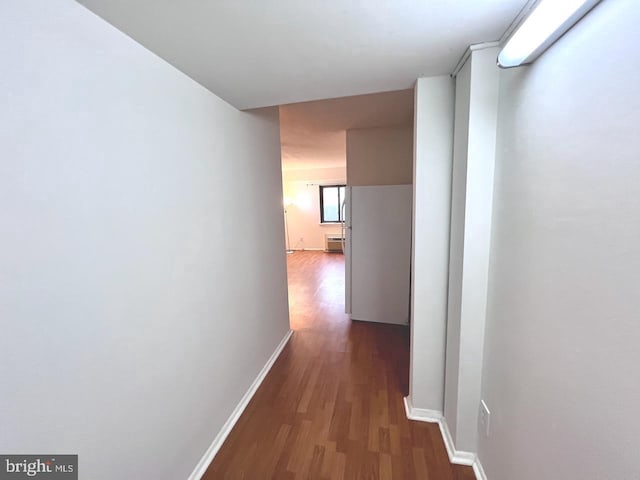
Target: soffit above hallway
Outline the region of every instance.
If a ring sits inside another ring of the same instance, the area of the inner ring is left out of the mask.
[[[411,88],[417,76],[450,74],[467,46],[474,43],[499,39],[527,0],[180,0],[77,0],[146,47],[237,108],[244,109]]]
[[[298,169],[344,167],[346,163],[346,140],[345,131],[351,129],[402,126],[411,126],[413,121],[414,93],[412,89],[406,90],[346,97],[284,105],[280,107],[282,163],[284,170]]]

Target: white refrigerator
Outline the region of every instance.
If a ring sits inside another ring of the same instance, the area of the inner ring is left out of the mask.
[[[412,185],[386,185],[384,186],[359,186],[347,187],[344,206],[345,270],[346,279],[345,300],[346,313],[354,320],[398,324],[409,324],[410,295],[412,224]]]

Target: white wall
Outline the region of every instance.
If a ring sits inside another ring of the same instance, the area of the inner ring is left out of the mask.
[[[640,57],[636,51],[640,40],[640,3],[632,0],[604,1],[530,67],[501,72],[500,102],[487,332],[482,393],[493,413],[490,437],[480,439],[480,457],[490,480],[577,479],[590,480],[639,478],[640,466],[638,451],[640,388],[638,369],[640,362],[640,135]]]
[[[454,83],[449,76],[418,78],[415,89],[414,153],[414,171],[412,281],[410,387],[409,399],[414,407],[442,412],[444,393],[445,345],[447,304],[448,263],[454,104]]]
[[[346,168],[332,168],[314,168],[287,170],[283,170],[283,185],[285,201],[293,202],[287,207],[287,218],[291,248],[297,250],[311,249],[316,250],[323,250],[325,246],[325,234],[341,233],[341,224],[320,224],[320,208],[319,185],[346,184]]]
[[[455,77],[455,103],[452,181],[450,246],[449,257],[449,274],[446,343],[445,389],[444,414],[453,438],[457,430],[457,413],[460,349],[460,322],[462,291],[462,280],[464,253],[464,218],[466,203],[466,183],[469,124],[470,90],[471,80],[471,63],[469,59]]]
[[[499,73],[496,64],[497,48],[479,49],[473,48],[470,56],[456,79],[456,93],[453,177],[452,188],[451,231],[445,389],[445,417],[457,450],[477,452],[478,414],[481,396],[481,382],[488,282],[495,155]]]
[[[81,477],[99,480],[148,478],[174,480],[187,477],[288,329],[278,121],[276,111],[239,112],[76,3],[68,0],[7,0],[0,3],[0,56],[2,60],[0,124],[0,373],[0,452],[79,453]]]

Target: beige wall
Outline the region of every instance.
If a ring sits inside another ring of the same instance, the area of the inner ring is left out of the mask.
[[[320,168],[283,171],[283,186],[285,203],[291,202],[287,209],[287,218],[291,248],[296,250],[311,249],[325,249],[324,236],[328,233],[338,233],[342,230],[340,224],[320,224],[319,185],[342,184],[346,183],[346,170],[344,166],[340,168]]]
[[[352,186],[411,184],[413,180],[413,126],[358,129],[347,130],[347,183]]]

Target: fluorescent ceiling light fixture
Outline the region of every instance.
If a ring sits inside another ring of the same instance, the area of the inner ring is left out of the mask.
[[[514,67],[533,62],[541,54],[576,23],[592,8],[601,0],[541,0],[533,4],[529,13],[508,40],[498,56],[498,66],[505,68]]]

